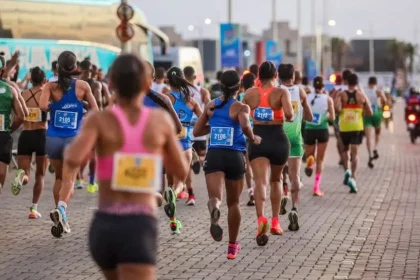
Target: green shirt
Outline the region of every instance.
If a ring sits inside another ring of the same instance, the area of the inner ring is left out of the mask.
[[[0,81],[0,131],[10,131],[11,121],[11,115],[13,107],[13,95],[10,87],[6,82],[2,81]]]

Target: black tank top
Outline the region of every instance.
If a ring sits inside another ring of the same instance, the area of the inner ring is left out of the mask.
[[[357,104],[356,95],[356,91],[351,92],[346,90],[346,92],[348,99],[347,104]]]

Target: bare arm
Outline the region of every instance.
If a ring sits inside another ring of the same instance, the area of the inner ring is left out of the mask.
[[[15,90],[17,94],[18,100],[20,103],[23,110],[24,114],[25,117],[29,115],[29,112],[26,106],[26,102],[25,101],[20,93],[21,91],[18,85],[14,82],[10,81],[6,81],[11,88],[15,89]]]
[[[95,98],[88,83],[83,81],[79,81],[77,82],[81,82],[84,84],[82,85],[84,92],[84,100],[86,100],[87,101],[89,106],[89,110],[96,111],[100,110],[99,109]]]
[[[204,88],[201,88],[200,93],[201,91],[201,97],[204,104],[205,105],[206,105],[211,101],[210,94],[208,90]]]
[[[378,90],[377,93],[377,97],[379,98],[382,105],[383,106],[387,104],[388,103],[387,100],[386,96],[384,92],[380,90]]]
[[[210,133],[210,128],[208,124],[209,118],[207,113],[210,108],[214,107],[214,103],[212,102],[211,102],[205,106],[203,114],[202,113],[194,127],[193,132],[194,137],[197,137],[207,135]]]
[[[101,83],[103,92],[103,96],[107,105],[107,107],[112,107],[113,105],[113,100],[112,100],[110,92],[108,87],[105,83]]]
[[[249,106],[245,104],[245,105],[240,104],[241,106],[241,108],[238,114],[238,120],[245,135],[253,144],[255,141],[255,136],[254,134],[249,120],[250,108]]]
[[[182,130],[182,125],[176,112],[173,107],[173,105],[171,102],[171,101],[168,96],[165,95],[160,93],[157,93],[157,97],[159,98],[166,104],[168,108],[168,112],[174,122],[175,126],[176,134],[179,134]]]
[[[13,88],[11,86],[11,90],[13,98],[13,110],[15,117],[13,122],[11,126],[11,131],[13,132],[22,124],[24,117],[24,112],[19,99],[20,94]]]
[[[293,108],[291,101],[291,96],[289,91],[282,88],[280,88],[278,89],[282,91],[281,98],[281,102],[284,113],[285,119],[288,122],[292,122],[293,120],[294,111]]]
[[[313,120],[313,116],[311,108],[308,103],[307,95],[305,91],[302,89],[300,89],[300,98],[302,103],[303,111],[303,119],[306,121],[310,122]]]
[[[372,116],[373,114],[373,113],[370,101],[366,96],[364,92],[362,91],[358,91],[358,93],[363,101],[363,110],[365,115],[368,116]]]
[[[335,116],[334,103],[332,98],[330,97],[328,97],[328,109],[329,121],[332,122],[335,120]]]
[[[39,103],[39,106],[42,111],[48,111],[49,109],[49,103],[51,96],[51,85],[52,84],[48,83],[43,88]]]
[[[193,104],[194,104],[193,111],[196,116],[199,117],[201,116],[203,112],[199,104],[194,99]]]
[[[335,110],[336,112],[340,112],[342,108],[342,92],[340,91],[341,92],[337,92],[334,98],[334,102]]]

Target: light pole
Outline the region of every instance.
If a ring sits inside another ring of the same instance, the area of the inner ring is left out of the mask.
[[[374,58],[375,53],[374,51],[374,47],[373,32],[371,22],[369,25],[369,65],[369,71],[371,75],[373,75],[375,71],[374,66],[375,61]],[[361,36],[363,35],[363,30],[359,29],[356,31],[356,35]]]
[[[272,20],[273,24],[272,29],[272,40],[276,42],[276,44],[278,40],[277,23],[277,19],[276,4],[276,0],[272,0]]]
[[[232,14],[233,10],[232,5],[233,0],[228,0],[228,22],[231,23],[232,23]]]
[[[203,28],[200,26],[189,25],[187,29],[191,32],[195,30],[193,29],[197,29],[199,37],[198,38],[197,42],[200,53],[202,57],[203,60],[204,58],[204,51],[203,32]],[[205,18],[204,22],[206,25],[210,25],[212,22],[213,21],[209,18]]]
[[[297,70],[302,70],[303,66],[302,59],[302,47],[301,28],[301,0],[297,0]]]

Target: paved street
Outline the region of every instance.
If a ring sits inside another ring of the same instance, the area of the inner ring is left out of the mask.
[[[176,236],[171,235],[166,216],[161,208],[158,262],[158,279],[364,279],[420,279],[420,142],[416,145],[411,145],[403,122],[402,106],[400,102],[395,112],[397,117],[394,132],[384,131],[379,151],[381,156],[373,170],[368,169],[366,148],[363,144],[358,179],[359,193],[355,195],[348,194],[348,188],[342,185],[343,172],[337,164],[338,160],[334,137],[331,138],[322,185],[325,195],[322,199],[311,195],[313,180],[303,176],[302,202],[299,209],[301,225],[300,232],[288,232],[286,216],[280,219],[285,232],[284,236],[271,236],[266,247],[258,247],[255,241],[256,219],[254,207],[246,207],[247,196],[245,190],[242,196],[243,213],[240,237],[242,250],[237,259],[232,261],[226,259],[227,241],[217,243],[212,240],[209,233],[209,222],[206,205],[207,195],[203,173],[193,179],[197,197],[197,207],[188,207],[179,202],[179,217],[184,226],[182,233]],[[68,213],[73,232],[59,240],[52,237],[50,232],[51,224],[47,213],[53,208],[52,189],[52,176],[48,175],[45,191],[38,210],[44,215],[42,219],[34,221],[26,219],[32,196],[31,183],[17,198],[12,195],[9,186],[14,173],[10,173],[7,184],[0,198],[0,279],[102,279],[101,273],[91,259],[87,246],[87,234],[96,203],[96,195],[91,195],[84,191],[76,191]],[[226,217],[227,211],[225,203],[222,208],[222,225],[227,233]],[[270,205],[266,209],[269,214]]]

